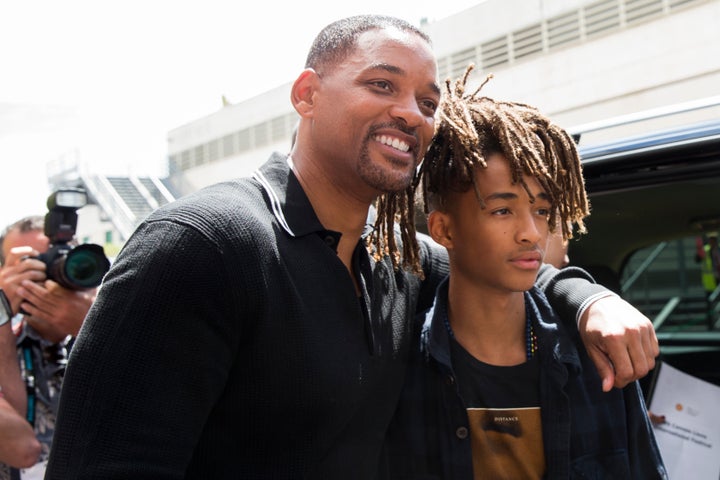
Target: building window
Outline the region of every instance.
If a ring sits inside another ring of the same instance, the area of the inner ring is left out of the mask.
[[[241,130],[236,133],[238,144],[238,150],[241,152],[247,151],[251,149],[251,144],[250,137],[251,133],[249,128]]]
[[[625,16],[627,24],[631,24],[645,20],[650,17],[657,16],[663,13],[663,2],[660,0],[627,0],[625,7]]]
[[[541,24],[536,24],[531,27],[517,31],[512,33],[513,45],[513,57],[516,59],[529,56],[543,51],[542,32]]]
[[[267,145],[269,142],[269,136],[268,131],[270,122],[264,122],[257,125],[253,128],[254,139],[254,143],[255,147],[261,147]]]
[[[234,141],[234,137],[231,133],[230,135],[226,135],[222,138],[223,152],[221,156],[226,157],[234,155],[237,151],[236,145]]]
[[[504,35],[493,40],[486,42],[481,45],[481,55],[483,72],[492,67],[504,64],[509,62],[509,54],[507,36]]]
[[[284,116],[277,117],[271,120],[270,125],[271,132],[270,137],[273,142],[279,141],[283,139],[288,137],[287,116],[283,115]]]
[[[584,19],[585,33],[586,37],[591,37],[620,27],[619,5],[617,0],[604,0],[589,5],[584,8]]]
[[[207,153],[208,161],[211,162],[217,161],[220,157],[220,140],[216,139],[211,141],[207,144]]]
[[[476,64],[477,62],[475,47],[473,47],[456,53],[452,55],[451,59],[452,63],[451,75],[453,78],[463,75],[467,68],[470,63]]]
[[[199,166],[207,163],[205,152],[205,144],[194,147],[194,166]]]
[[[578,11],[574,11],[567,14],[557,16],[547,21],[548,40],[549,48],[552,48],[569,43],[578,41],[580,39],[579,18]]]

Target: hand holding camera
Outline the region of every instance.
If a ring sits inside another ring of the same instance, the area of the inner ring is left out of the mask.
[[[7,252],[5,262],[0,273],[0,284],[10,301],[13,313],[24,313],[29,324],[45,338],[54,342],[59,341],[69,334],[75,336],[96,296],[96,288],[109,268],[109,261],[99,245],[91,244],[75,245],[75,234],[77,223],[77,210],[87,203],[87,195],[83,189],[60,189],[48,197],[48,212],[45,217],[43,231],[36,229],[23,233],[15,232],[10,245],[16,245]]]
[[[64,288],[54,281],[49,280],[40,284],[26,280],[17,291],[23,300],[22,309],[26,315],[25,320],[44,338],[54,343],[58,343],[68,335],[76,336],[79,331],[85,317],[96,297],[96,289],[78,290],[72,290]]]
[[[34,282],[41,282],[46,280],[45,263],[35,257],[39,256],[39,252],[30,246],[19,246],[10,249],[5,259],[5,263],[0,271],[0,287],[5,293],[10,303],[13,314],[17,314],[21,309],[20,304],[25,300],[18,294],[18,290],[24,281]]]

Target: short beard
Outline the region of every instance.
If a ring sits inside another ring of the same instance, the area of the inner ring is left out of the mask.
[[[366,141],[361,151],[357,167],[358,174],[366,184],[379,191],[386,193],[394,193],[404,191],[412,182],[415,176],[416,167],[407,171],[405,175],[388,175],[383,168],[373,163],[369,154],[368,143],[371,141],[370,136]],[[415,166],[419,162],[415,158]]]

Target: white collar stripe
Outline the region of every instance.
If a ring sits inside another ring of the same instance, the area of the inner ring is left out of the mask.
[[[280,200],[269,182],[259,169],[253,173],[253,178],[260,182],[269,197],[274,215],[284,230],[289,234],[294,237],[296,236],[287,223],[282,210]]]

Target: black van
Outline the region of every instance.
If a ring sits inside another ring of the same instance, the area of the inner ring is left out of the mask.
[[[583,134],[576,132],[591,204],[591,214],[587,221],[588,233],[571,240],[569,251],[571,264],[581,266],[593,274],[597,281],[615,290],[653,321],[661,346],[661,359],[681,370],[720,386],[720,286],[710,291],[703,286],[700,255],[709,236],[716,235],[720,229],[720,118],[589,146],[583,145]],[[648,375],[642,382],[647,394],[652,376]]]

